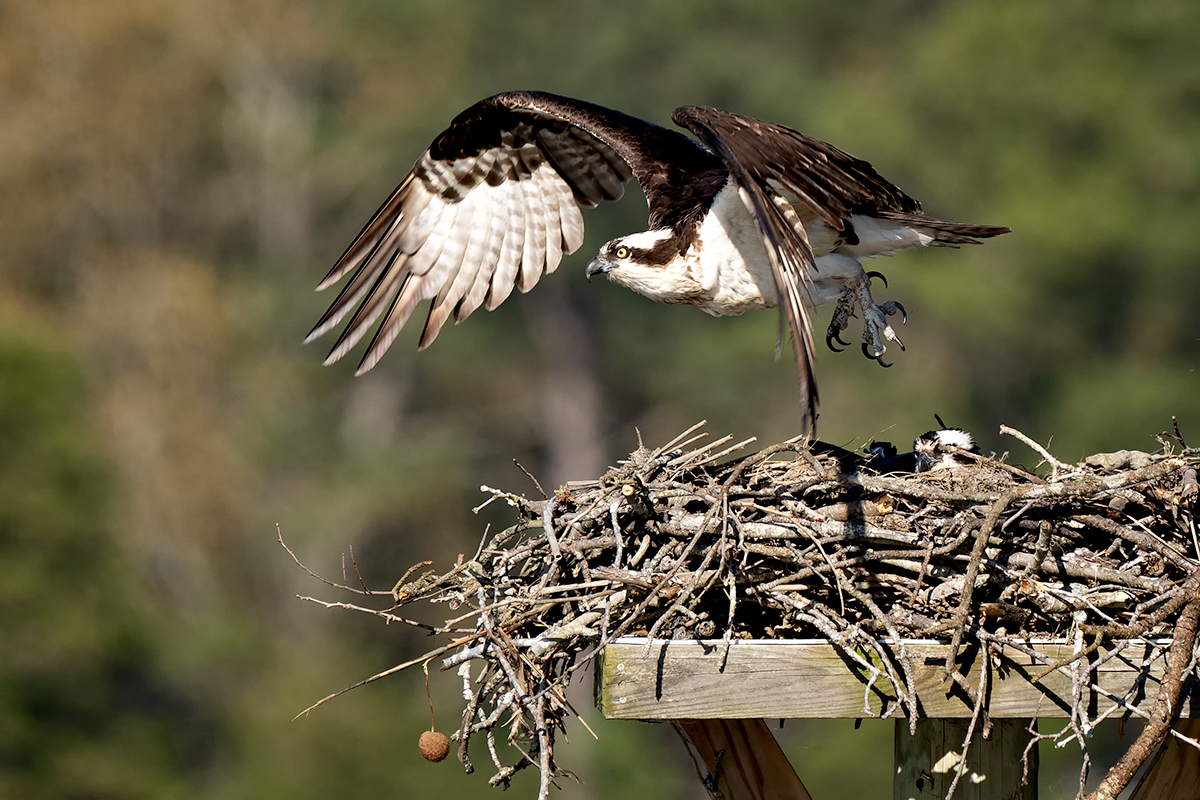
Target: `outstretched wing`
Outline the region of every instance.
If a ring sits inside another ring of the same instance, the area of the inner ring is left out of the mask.
[[[358,368],[359,375],[374,366],[422,300],[432,301],[418,347],[427,348],[451,314],[458,323],[482,305],[494,310],[516,288],[525,293],[584,241],[581,208],[622,197],[625,182],[636,174],[648,196],[652,216],[665,214],[668,204],[659,186],[668,186],[677,171],[709,159],[719,168],[719,162],[684,135],[599,106],[540,92],[510,92],[490,97],[465,110],[439,135],[317,288],[325,289],[353,272],[348,283],[305,340],[310,342],[338,325],[351,311],[355,311],[325,362],[330,364],[346,355],[382,315],[384,317]]]
[[[781,190],[793,195],[832,228],[843,231],[852,213],[874,213],[881,210],[920,215],[919,203],[876,173],[871,165],[821,141],[782,126],[707,107],[687,106],[675,110],[673,122],[691,131],[722,160],[759,229],[771,262],[782,311],[790,330],[798,372],[799,388],[807,423],[815,422],[818,398],[814,374],[816,353],[807,309],[814,255],[800,218]]]

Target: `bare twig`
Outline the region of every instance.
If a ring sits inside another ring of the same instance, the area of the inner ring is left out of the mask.
[[[350,586],[345,582],[340,584],[326,579],[319,575],[302,563],[291,548],[284,542],[281,531],[281,526],[277,522],[277,540],[297,565],[312,577],[328,586],[344,591],[352,592],[357,594],[376,595],[386,595],[391,593],[382,591],[369,591],[365,589],[357,589]]]
[[[1191,660],[1196,639],[1197,622],[1200,618],[1200,595],[1190,599],[1177,622],[1159,692],[1156,698],[1150,720],[1136,740],[1112,768],[1087,800],[1112,800],[1126,787],[1137,770],[1162,742],[1179,711],[1179,700],[1184,672]]]
[[[995,528],[1001,515],[1014,498],[1016,493],[1010,491],[1001,495],[990,508],[988,514],[979,530],[964,577],[964,581],[959,603],[952,622],[953,634],[945,668],[948,675],[956,671],[955,662],[965,623],[970,613],[970,604],[975,590],[975,580],[979,572],[980,564],[989,535]]]
[[[945,800],[951,800],[958,784],[968,764],[967,756],[974,733],[982,712],[990,675],[990,655],[985,644],[981,659],[981,666],[979,683],[975,690],[975,701],[967,730],[965,734],[962,749],[954,776],[945,796]]]
[[[1038,453],[1046,463],[1051,464],[1052,470],[1050,481],[1054,482],[1058,480],[1058,473],[1060,469],[1070,472],[1072,468],[1052,456],[1048,451],[1035,441],[1024,434],[1006,425],[1001,425],[999,431],[1003,435],[1009,435],[1020,440]]]

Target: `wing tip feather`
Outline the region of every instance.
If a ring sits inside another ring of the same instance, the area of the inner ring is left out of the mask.
[[[459,142],[448,136],[461,121],[475,125],[488,114],[487,107],[530,112],[533,117],[547,117],[575,126],[572,139],[556,147],[576,165],[566,171],[552,164],[559,180],[548,183],[535,164],[533,186],[525,186],[520,199],[533,203],[529,191],[538,189],[544,220],[540,220],[540,242],[528,247],[529,230],[522,227],[514,279],[501,287],[490,283],[479,298],[452,304],[433,302],[418,342],[418,351],[431,346],[451,315],[458,324],[483,304],[489,311],[499,306],[516,289],[523,293],[530,291],[542,277],[558,268],[562,255],[576,252],[584,243],[584,225],[579,206],[594,207],[602,202],[619,199],[625,192],[625,183],[636,176],[626,152],[609,144],[603,133],[613,124],[605,118],[608,108],[595,119],[596,109],[589,104],[538,92],[506,92],[486,99],[464,112],[437,138],[411,171],[354,239],[350,246],[316,288],[322,292],[337,284],[356,269],[375,269],[376,249],[386,242],[390,248],[400,239],[395,226],[403,215],[415,221],[425,207],[413,208],[412,196],[420,197],[423,184],[417,180],[419,167],[432,159],[470,155],[470,146],[459,153],[452,148],[438,156],[439,143],[448,146]],[[410,284],[385,315],[354,374],[361,375],[372,368],[394,340],[419,301],[435,294],[419,297]],[[344,358],[364,337],[387,303],[386,299],[364,316],[361,304],[323,362],[328,366]],[[363,298],[360,291],[347,303],[340,297],[302,340],[307,344],[335,329]],[[577,194],[572,176],[577,172],[583,187]],[[523,264],[523,256],[531,256],[530,264]],[[582,104],[581,113],[571,104]],[[467,298],[477,297],[468,289]],[[406,245],[396,246],[407,253]]]

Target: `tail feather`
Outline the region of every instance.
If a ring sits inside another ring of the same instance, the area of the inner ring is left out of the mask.
[[[890,211],[879,211],[877,216],[912,226],[930,233],[934,240],[930,244],[934,246],[955,246],[963,244],[979,244],[980,240],[1010,233],[1009,227],[950,222],[923,215]]]

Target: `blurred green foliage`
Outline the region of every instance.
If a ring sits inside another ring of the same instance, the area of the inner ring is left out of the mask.
[[[977,248],[905,254],[878,265],[910,312],[905,352],[887,372],[851,351],[821,356],[822,437],[842,444],[886,437],[903,444],[932,425],[935,412],[1020,461],[1033,456],[995,433],[1002,422],[1022,429],[1068,460],[1099,449],[1148,448],[1176,414],[1184,435],[1200,438],[1196,305],[1200,297],[1200,17],[1191,1],[1013,3],[621,0],[543,4],[524,0],[209,0],[199,3],[0,0],[0,508],[0,796],[16,798],[495,796],[481,775],[420,761],[414,745],[428,714],[421,681],[406,675],[354,692],[293,723],[290,717],[317,698],[426,649],[418,634],[297,601],[297,594],[340,600],[294,565],[277,543],[275,523],[306,565],[339,580],[350,545],[367,581],[386,588],[414,561],[450,562],[504,512],[471,513],[480,483],[534,492],[513,458],[546,482],[590,476],[644,439],[653,444],[706,417],[711,431],[774,441],[794,435],[798,418],[790,360],[774,361],[775,316],[717,320],[580,279],[590,250],[646,221],[638,195],[586,215],[586,244],[535,292],[449,331],[419,356],[410,330],[371,374],[352,380],[353,363],[321,368],[322,350],[297,344],[329,300],[309,291],[446,120],[479,98],[503,89],[534,88],[580,96],[665,123],[675,105],[702,102],[792,125],[865,158],[944,218],[1012,226],[1015,233]],[[691,765],[664,726],[607,723],[590,714],[600,742],[575,729],[560,756],[585,784],[564,783],[563,796],[698,796]],[[782,739],[817,797],[887,793],[890,726],[789,723]],[[440,729],[451,727],[459,698],[453,680],[433,676]],[[573,419],[555,421],[554,390],[570,383],[587,389]],[[1074,779],[1046,770],[1044,796],[1071,796]]]
[[[19,327],[8,318],[0,329],[0,562],[0,710],[0,795],[17,798],[186,796],[186,784],[212,760],[215,719],[162,674],[154,621],[140,607],[140,590],[128,571],[106,515],[111,487],[109,471],[87,420],[87,394],[76,358],[53,327],[24,318]]]

